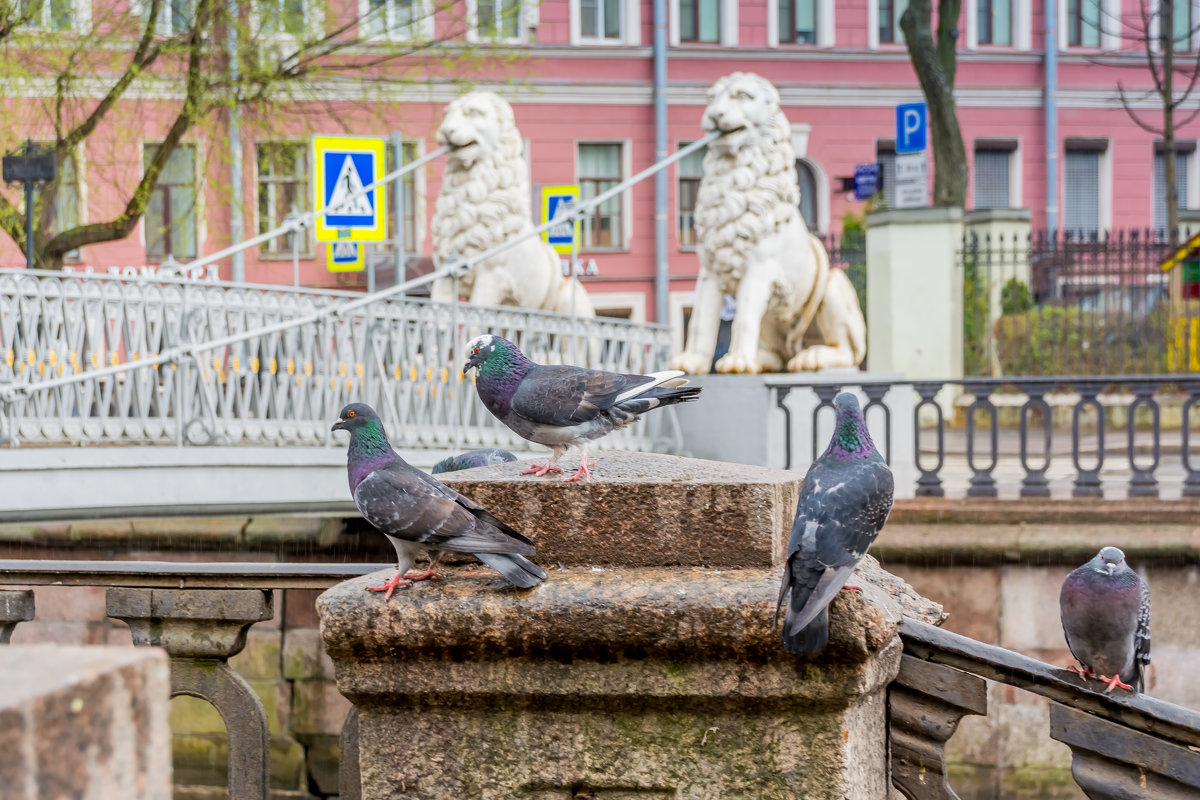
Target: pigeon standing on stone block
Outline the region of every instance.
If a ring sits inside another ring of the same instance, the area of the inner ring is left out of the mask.
[[[1064,581],[1060,594],[1061,621],[1069,649],[1081,665],[1080,669],[1070,667],[1084,677],[1094,677],[1107,683],[1106,693],[1117,687],[1139,692],[1143,690],[1145,668],[1150,662],[1150,592],[1147,583],[1129,567],[1120,548],[1105,547],[1086,564],[1072,571]]]
[[[443,552],[469,553],[502,574],[511,584],[527,589],[546,579],[546,571],[524,557],[535,553],[530,540],[495,517],[476,503],[408,464],[392,449],[382,423],[375,411],[367,404],[355,403],[345,406],[331,430],[348,430],[351,436],[348,451],[348,478],[354,501],[364,518],[391,541],[398,557],[397,576],[380,586],[368,587],[370,591],[386,591],[388,599],[397,586],[409,586],[412,582],[437,577],[434,570]],[[422,550],[432,556],[427,571],[408,574]]]
[[[497,448],[483,448],[448,457],[443,459],[433,466],[431,474],[437,474],[508,462],[517,460],[516,456],[509,451]]]
[[[828,638],[828,606],[867,551],[887,519],[893,500],[893,475],[872,442],[857,397],[844,391],[835,398],[836,427],[826,451],[810,466],[801,487],[778,604],[789,598],[781,636],[785,648],[793,654],[816,654],[825,648]]]
[[[697,387],[685,387],[688,382],[682,371],[666,371],[643,375],[613,373],[570,366],[546,366],[533,363],[511,342],[498,336],[485,334],[475,338],[466,346],[469,357],[463,368],[463,374],[477,367],[476,387],[479,397],[490,412],[523,438],[553,448],[553,458],[545,466],[535,465],[524,473],[542,476],[551,471],[563,471],[554,464],[571,445],[583,445],[583,454],[580,467],[567,481],[589,476],[588,442],[633,423],[640,415],[658,407],[697,399],[701,390]]]

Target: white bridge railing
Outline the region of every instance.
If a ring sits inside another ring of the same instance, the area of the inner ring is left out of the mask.
[[[360,294],[181,280],[75,276],[19,270],[0,270],[0,386],[24,385],[0,403],[0,442],[51,444],[97,443],[220,444],[319,444],[331,441],[329,426],[345,403],[364,400],[379,409],[397,447],[528,446],[488,413],[461,371],[464,343],[480,332],[491,332],[510,338],[537,362],[577,364],[627,373],[666,368],[670,337],[663,327],[515,309],[440,304],[398,295],[338,314],[335,309],[362,298]],[[657,413],[604,441],[608,446],[674,451],[679,445],[673,414]],[[203,343],[195,357],[159,361],[159,355],[194,343]],[[306,324],[275,329],[271,326],[320,312],[331,311]],[[214,348],[211,341],[235,340]]]

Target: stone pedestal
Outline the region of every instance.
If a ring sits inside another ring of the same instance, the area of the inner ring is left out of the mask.
[[[902,652],[897,632],[901,612],[939,614],[869,560],[854,580],[864,591],[840,593],[832,604],[830,645],[817,658],[799,659],[783,651],[774,618],[784,550],[799,474],[673,458],[676,470],[663,473],[664,457],[604,453],[597,461],[595,483],[576,485],[514,477],[520,467],[510,463],[455,474],[456,486],[535,540],[549,579],[532,590],[514,590],[487,569],[471,567],[440,582],[420,583],[388,600],[365,590],[387,572],[348,581],[324,593],[317,602],[325,648],[334,661],[339,689],[357,706],[361,796],[364,800],[478,798],[697,800],[887,797],[888,791],[885,688],[898,672]],[[637,567],[642,560],[673,566]]]

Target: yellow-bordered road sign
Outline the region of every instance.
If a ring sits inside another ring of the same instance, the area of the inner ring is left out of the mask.
[[[339,272],[362,271],[365,267],[365,252],[366,248],[362,243],[346,240],[345,241],[331,242],[327,244],[327,268],[329,272]]]
[[[579,185],[543,186],[542,193],[542,223],[550,221],[560,212],[562,203],[574,205],[579,202]],[[542,238],[552,246],[558,254],[569,254],[578,251],[580,242],[580,220],[576,219],[569,223],[561,223],[542,232]]]
[[[314,209],[319,211],[329,206],[330,212],[316,219],[315,238],[323,242],[346,241],[382,241],[386,239],[386,194],[384,186],[379,186],[365,194],[358,194],[362,189],[380,178],[385,167],[385,141],[378,138],[342,136],[314,136],[312,146]]]

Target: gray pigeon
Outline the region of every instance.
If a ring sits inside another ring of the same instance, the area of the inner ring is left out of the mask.
[[[870,438],[857,397],[844,391],[835,398],[836,427],[826,451],[810,466],[801,487],[777,609],[791,593],[783,624],[782,639],[785,649],[794,654],[816,654],[823,650],[828,640],[828,606],[867,551],[887,519],[893,502],[893,475]]]
[[[435,464],[431,470],[431,474],[437,474],[508,462],[517,460],[516,456],[509,451],[497,448],[484,448],[470,451],[445,458]]]
[[[546,579],[546,571],[524,557],[535,552],[529,539],[499,520],[476,503],[405,462],[392,448],[377,413],[367,404],[355,403],[344,406],[331,430],[349,430],[348,467],[349,487],[362,517],[390,539],[398,556],[397,576],[380,586],[368,587],[370,591],[386,591],[388,599],[396,587],[435,577],[435,567],[443,552],[470,553],[500,573],[511,583],[526,589]],[[407,574],[422,550],[432,554],[428,570],[414,575]]]
[[[546,366],[533,363],[511,342],[498,336],[486,334],[475,338],[466,346],[469,357],[463,368],[463,374],[477,367],[476,388],[479,396],[489,411],[520,436],[553,449],[553,458],[545,465],[534,465],[523,474],[545,475],[549,471],[563,471],[554,464],[571,445],[583,445],[581,468],[565,480],[589,479],[588,442],[633,423],[640,415],[658,407],[697,399],[701,390],[697,387],[682,388],[688,383],[682,371],[666,371],[643,375],[613,373],[570,366]]]
[[[1147,583],[1129,567],[1120,548],[1105,547],[1086,564],[1072,571],[1064,581],[1060,594],[1061,621],[1068,647],[1083,668],[1070,667],[1084,677],[1094,677],[1107,683],[1106,693],[1117,687],[1139,692],[1143,690],[1145,666],[1150,663],[1150,592]]]

